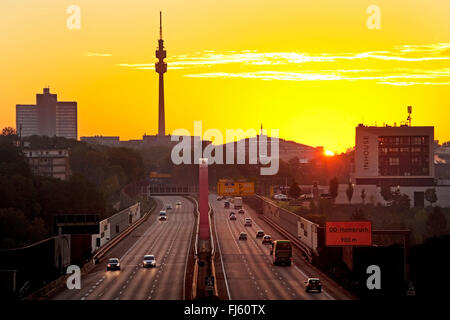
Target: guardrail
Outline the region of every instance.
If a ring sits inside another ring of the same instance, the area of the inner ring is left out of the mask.
[[[281,227],[276,224],[269,219],[263,216],[262,219],[281,234],[293,243],[296,247],[300,249],[308,259],[308,261],[312,261],[313,257],[312,253],[311,255],[311,250],[288,232]]]
[[[200,215],[198,203],[196,199],[192,197],[188,197],[194,204],[197,217],[197,226],[195,235],[194,246],[194,271],[192,282],[192,289],[191,296],[192,300],[197,299],[197,289],[199,268],[198,265],[199,258],[198,257],[198,237],[199,229]],[[209,226],[211,249],[211,275],[216,279],[215,267],[214,262],[214,257],[216,252],[214,238],[214,234],[212,228],[212,218],[213,210],[210,204],[208,202],[209,210],[208,214],[210,222]],[[214,291],[214,296],[218,296],[218,292],[217,281],[214,281],[214,286],[213,293]]]
[[[318,224],[313,222],[286,209],[281,207],[276,203],[270,199],[259,195],[255,195],[259,200],[265,203],[267,207],[263,204],[262,207],[263,213],[261,218],[284,236],[293,242],[304,254],[311,262],[317,253],[317,233],[315,235],[312,228],[307,240],[298,238],[292,229],[294,223],[297,223],[296,229],[299,222],[306,225],[316,229],[317,231]],[[275,208],[280,215],[279,222],[283,221],[285,225],[273,220],[273,217],[270,212],[273,210],[269,208]],[[267,214],[265,208],[268,208],[269,213]],[[281,219],[281,214],[283,214],[284,219]]]
[[[92,259],[94,262],[94,266],[98,261],[98,259],[102,258],[106,253],[118,243],[122,240],[139,226],[142,222],[146,221],[148,217],[151,213],[156,207],[156,200],[155,202],[151,208],[139,219],[132,224],[121,232],[120,234],[108,242],[103,246],[93,255]]]
[[[199,216],[198,203],[195,198],[188,196],[186,196],[190,201],[194,203],[194,211],[196,212],[197,222],[195,237],[194,244],[194,267],[192,283],[191,292],[191,299],[193,300],[196,298],[197,294],[198,268],[198,256],[197,258],[198,251],[197,242],[198,238],[199,226]]]
[[[81,274],[85,274],[92,270],[96,265],[95,261],[100,258],[108,251],[135,229],[144,221],[147,219],[151,212],[155,209],[157,204],[156,205],[156,201],[153,206],[145,213],[143,217],[136,221],[112,240],[106,244],[101,248],[93,255],[92,259],[81,267]],[[65,284],[67,279],[70,275],[63,275],[36,291],[24,298],[24,300],[32,300],[37,299],[48,296],[52,294],[64,284]]]

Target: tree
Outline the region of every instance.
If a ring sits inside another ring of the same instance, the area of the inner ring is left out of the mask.
[[[366,196],[365,189],[362,189],[361,192],[361,196],[360,194],[362,201],[362,203],[365,204],[365,200]]]
[[[329,191],[330,195],[334,200],[337,197],[338,193],[338,189],[339,183],[337,177],[335,177],[331,179],[329,183]]]
[[[391,186],[386,184],[382,184],[380,188],[380,193],[384,200],[390,204],[390,203],[393,199],[393,194],[391,190]]]
[[[428,233],[432,236],[439,236],[445,234],[447,230],[447,222],[445,217],[442,213],[440,207],[436,207],[435,206],[433,212],[429,215],[427,220],[426,223]]]
[[[12,136],[17,134],[15,129],[11,127],[6,127],[2,129],[1,135],[4,136]]]
[[[347,190],[346,188],[346,193],[349,203],[351,203],[351,200],[353,196],[354,190],[353,184],[349,182],[348,185]]]
[[[433,202],[434,203],[438,201],[435,188],[428,188],[430,189],[426,189],[425,194],[425,198],[429,203],[430,201],[431,206],[433,206]]]
[[[401,193],[399,188],[397,188],[392,194],[392,200],[390,205],[393,206],[398,209],[404,211],[409,209],[410,207],[410,199],[408,195],[404,194]]]
[[[314,200],[318,200],[320,198],[318,186],[316,181],[315,183],[314,181],[312,189],[313,197]]]
[[[301,190],[295,180],[294,180],[292,184],[289,189],[289,191],[288,193],[290,197],[296,199],[300,196]]]
[[[365,220],[365,215],[361,208],[356,208],[354,212],[352,214],[350,218],[352,220]]]

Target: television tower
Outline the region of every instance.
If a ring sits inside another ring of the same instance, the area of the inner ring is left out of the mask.
[[[158,125],[158,136],[165,136],[165,115],[164,94],[164,80],[163,76],[166,71],[167,73],[167,63],[163,62],[166,57],[166,52],[164,48],[162,36],[162,14],[160,10],[160,37],[158,41],[158,48],[156,51],[156,57],[159,61],[155,63],[155,70],[159,75],[159,102]]]

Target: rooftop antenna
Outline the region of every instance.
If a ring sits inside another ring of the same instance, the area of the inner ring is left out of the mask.
[[[407,121],[409,122],[409,126],[411,126],[411,120],[412,106],[408,106],[407,109],[408,114]]]

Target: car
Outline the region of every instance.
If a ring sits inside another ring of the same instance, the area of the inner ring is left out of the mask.
[[[262,240],[262,244],[267,244],[265,243],[272,244],[272,237],[269,235],[264,235]]]
[[[221,196],[217,196],[217,201],[221,201],[222,199],[222,197]]]
[[[234,215],[235,215],[235,212],[234,211],[230,211],[229,214],[229,216]]]
[[[159,219],[161,221],[165,221],[167,220],[167,216],[166,212],[162,210],[163,211],[160,211],[158,220]]]
[[[107,271],[114,270],[120,270],[120,262],[118,258],[110,258],[108,261],[107,267]]]
[[[230,202],[229,201],[225,201],[224,204],[224,208],[230,208]]]
[[[239,236],[239,240],[247,240],[247,234],[245,232],[241,232]]]
[[[143,259],[142,267],[144,268],[151,267],[156,267],[156,260],[154,256],[155,255],[145,255]]]
[[[256,238],[262,238],[264,235],[264,231],[262,230],[258,230],[256,234]]]
[[[171,204],[167,204],[166,206],[166,210],[171,210],[172,209],[172,205]]]
[[[176,204],[176,206],[181,206],[182,205],[181,201],[177,201]]]
[[[236,215],[232,214],[234,215],[230,215],[230,220],[236,220]]]
[[[238,212],[240,214],[244,214],[245,213],[244,209],[239,209]]]
[[[252,219],[251,218],[247,218],[246,217],[244,226],[250,226],[251,228],[252,224]]]
[[[315,290],[319,292],[321,292],[322,289],[322,285],[319,278],[308,278],[306,282],[305,280],[306,289],[305,287],[306,292],[311,292],[309,291]]]
[[[305,201],[314,199],[314,195],[312,194],[303,194],[301,195],[300,195],[299,199]]]

